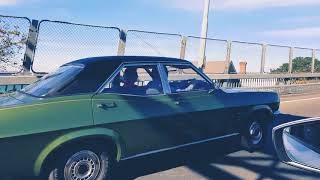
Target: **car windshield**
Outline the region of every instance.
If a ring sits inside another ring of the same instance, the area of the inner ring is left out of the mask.
[[[37,81],[21,90],[21,92],[27,94],[38,97],[44,97],[49,95],[62,88],[68,84],[81,72],[83,68],[82,66],[74,65],[66,65],[68,66],[63,66],[59,68],[56,72],[49,74],[41,78]]]

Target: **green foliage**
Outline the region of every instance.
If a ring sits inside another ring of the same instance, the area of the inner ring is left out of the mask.
[[[312,61],[312,57],[296,57],[292,62],[292,72],[296,73],[303,72],[311,72]],[[285,63],[280,66],[280,67],[276,69],[272,69],[271,72],[272,73],[287,73],[289,69],[289,63]],[[315,65],[315,70],[316,72],[320,72],[320,61],[317,59],[316,58]]]
[[[17,68],[17,66],[21,66],[22,59],[17,59],[18,55],[24,53],[23,50],[25,46],[25,44],[27,40],[27,36],[21,32],[19,27],[15,25],[14,26],[5,22],[0,19],[0,71],[7,71],[14,68]]]

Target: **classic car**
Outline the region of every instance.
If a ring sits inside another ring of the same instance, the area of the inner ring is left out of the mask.
[[[265,130],[268,123],[272,122],[279,108],[279,98],[277,93],[267,92],[242,91],[233,89],[228,90],[216,87],[212,80],[190,62],[178,59],[159,57],[99,57],[83,59],[71,62],[62,66],[55,72],[49,74],[21,90],[1,97],[0,122],[1,170],[2,177],[15,175],[39,177],[46,179],[89,180],[100,180],[110,178],[111,168],[117,162],[152,154],[181,148],[202,143],[220,141],[230,141],[237,138],[244,147],[251,151],[261,148],[265,139]]]

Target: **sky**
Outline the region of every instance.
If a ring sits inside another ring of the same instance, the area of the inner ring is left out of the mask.
[[[200,36],[204,1],[200,0],[95,0],[4,0],[0,0],[0,14],[5,15],[24,16],[33,19],[47,19],[106,26],[115,26],[124,29],[135,29],[151,31],[174,33],[178,33],[183,35]],[[316,48],[320,48],[320,14],[318,13],[320,6],[320,0],[221,0],[211,0],[208,36],[212,38],[275,44],[303,47]],[[297,51],[297,57],[300,52]]]

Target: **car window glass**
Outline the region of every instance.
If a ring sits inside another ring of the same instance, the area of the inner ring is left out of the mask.
[[[188,65],[165,65],[165,70],[168,76],[168,80],[170,88],[172,93],[185,92],[196,91],[211,90],[213,86],[213,85],[204,78],[196,71],[190,66]]]
[[[138,95],[158,95],[163,94],[163,89],[160,76],[158,70],[157,65],[139,65],[135,66],[129,65],[131,66],[124,66],[120,71],[104,88],[103,93],[115,93],[119,94]]]

